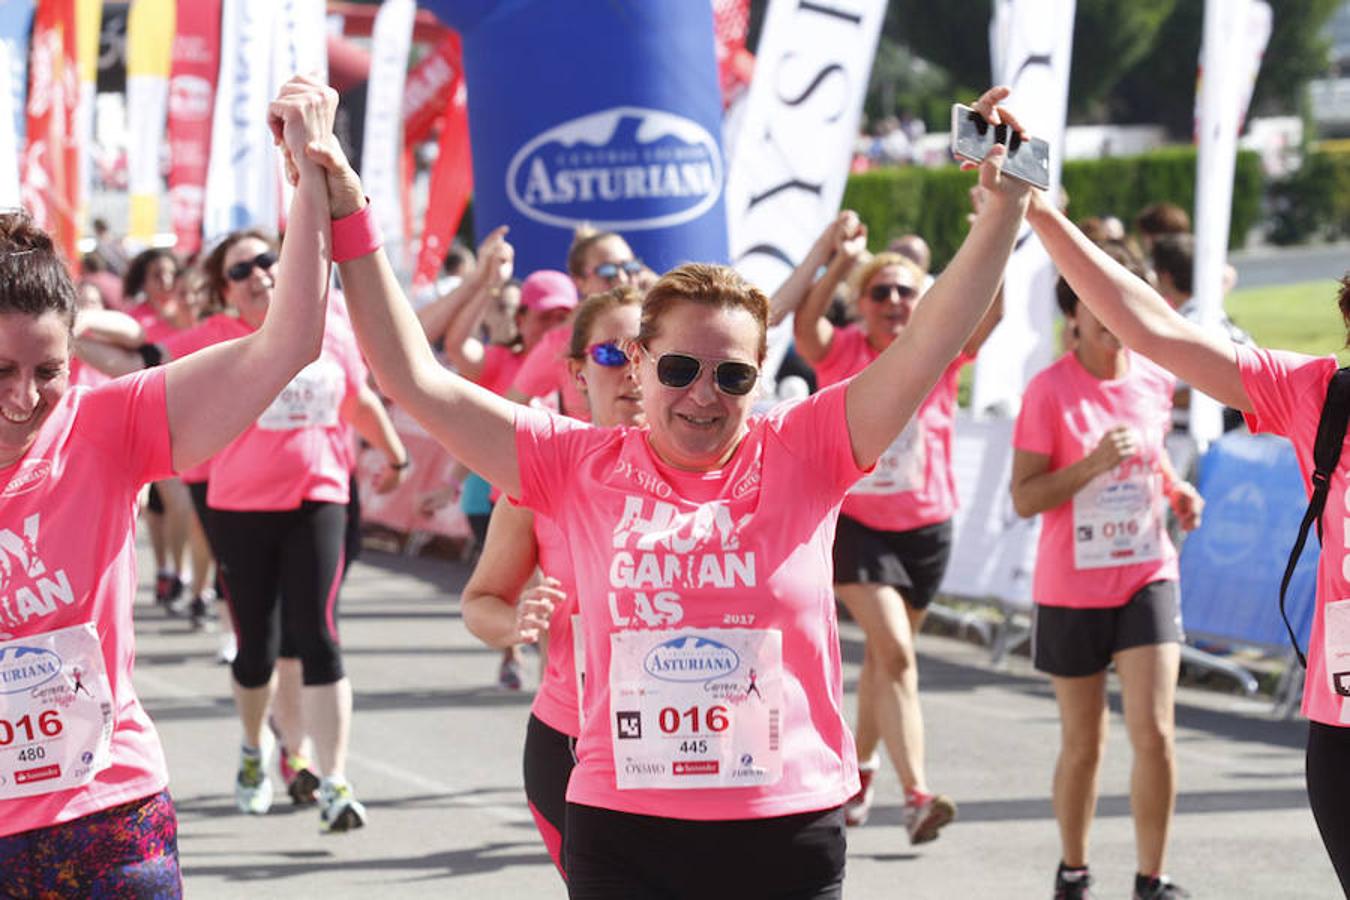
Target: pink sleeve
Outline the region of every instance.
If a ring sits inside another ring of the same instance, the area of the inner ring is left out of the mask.
[[[824,357],[813,366],[819,382],[831,386],[857,373],[849,368],[856,354],[855,344],[863,332],[854,326],[843,326],[835,329],[829,346]]]
[[[1236,345],[1235,349],[1244,387],[1253,405],[1253,411],[1245,415],[1252,432],[1268,432],[1291,436],[1301,412],[1305,418],[1310,414],[1315,424],[1325,400],[1328,381],[1339,365],[1334,357],[1313,357],[1285,351],[1276,351]]]
[[[1030,381],[1023,397],[1020,411],[1014,426],[1013,447],[1019,450],[1051,456],[1053,451],[1056,431],[1053,410],[1046,377],[1044,372]]]
[[[124,460],[132,483],[140,484],[173,476],[171,440],[168,424],[164,368],[156,367],[115,379],[90,391],[81,406],[81,435],[102,449],[110,458]]]
[[[556,342],[547,336],[527,354],[513,382],[512,387],[527,397],[537,397],[546,395],[557,389],[558,357],[558,347]]]
[[[475,382],[481,385],[489,386],[495,383],[497,376],[510,350],[500,345],[492,344],[485,347],[480,373]]]
[[[861,469],[855,460],[846,413],[847,383],[841,383],[829,387],[799,401],[783,404],[770,410],[767,416],[768,426],[781,440],[788,450],[807,465],[813,476],[825,475],[830,491],[844,491],[872,469]]]
[[[518,406],[515,419],[517,456],[521,485],[521,496],[513,499],[520,505],[547,515],[553,515],[566,486],[572,482],[583,441],[601,434],[599,430],[571,418],[524,406]]]

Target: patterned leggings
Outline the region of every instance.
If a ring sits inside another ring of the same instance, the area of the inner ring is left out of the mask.
[[[66,823],[0,838],[0,898],[137,898],[141,900],[182,897],[177,845],[177,821],[168,791],[98,812]]]

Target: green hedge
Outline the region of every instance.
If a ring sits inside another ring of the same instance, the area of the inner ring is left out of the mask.
[[[944,266],[965,236],[970,208],[968,190],[975,182],[975,172],[963,172],[954,166],[930,169],[911,167],[881,169],[849,176],[842,205],[857,211],[868,227],[871,250],[881,250],[893,237],[912,232],[922,235],[932,247],[934,267]],[[1063,182],[1070,199],[1070,214],[1075,220],[1095,215],[1116,215],[1129,225],[1138,211],[1151,202],[1171,201],[1193,212],[1196,153],[1192,147],[1166,148],[1138,156],[1069,161],[1064,165]],[[1244,150],[1237,157],[1229,247],[1242,247],[1248,232],[1260,220],[1264,182],[1258,155]]]
[[[1350,236],[1350,141],[1324,142],[1305,154],[1300,169],[1271,185],[1270,241],[1279,244],[1296,244],[1319,238],[1334,240]]]

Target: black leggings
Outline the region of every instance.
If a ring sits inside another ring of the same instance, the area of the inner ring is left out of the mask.
[[[565,840],[566,792],[571,773],[575,765],[575,738],[553,728],[532,714],[528,721],[523,760],[524,784],[527,800],[537,827],[551,857],[565,880],[566,872],[562,850]]]
[[[1310,721],[1306,758],[1306,779],[1311,808],[1323,841],[1346,896],[1350,898],[1350,727],[1331,726]]]
[[[569,803],[567,807],[567,844],[565,849],[570,898],[627,900],[676,900],[693,896],[709,900],[752,897],[785,900],[837,900],[842,897],[846,847],[843,807],[767,819],[695,821],[643,816]]]
[[[238,650],[233,666],[234,679],[244,688],[257,688],[269,683],[283,641],[301,661],[305,686],[332,684],[344,677],[337,632],[337,599],[343,571],[347,506],[306,500],[299,509],[283,511],[242,511],[211,510],[217,557],[237,636]]]

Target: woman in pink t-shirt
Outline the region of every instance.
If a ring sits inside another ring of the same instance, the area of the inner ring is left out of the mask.
[[[462,611],[467,628],[494,648],[536,642],[547,633],[546,665],[532,709],[524,750],[525,791],[533,817],[555,864],[565,873],[561,852],[565,836],[565,796],[579,730],[578,672],[574,657],[576,590],[564,532],[550,519],[508,502],[494,508],[482,554],[462,594]],[[574,315],[568,354],[574,380],[590,406],[590,421],[600,427],[633,426],[642,423],[641,391],[626,350],[638,336],[641,295],[635,288],[625,285],[587,298]],[[526,590],[538,567],[544,579]]]
[[[180,896],[174,810],[162,748],[132,685],[134,634],[131,613],[135,589],[135,497],[143,484],[204,461],[247,427],[318,350],[323,331],[330,242],[324,172],[306,161],[300,167],[289,219],[296,230],[282,258],[286,279],[263,329],[224,348],[86,389],[68,385],[74,289],[51,240],[20,214],[0,215],[0,537],[0,685],[0,720],[7,738],[0,752],[0,867],[6,892],[26,896]],[[268,113],[294,153],[330,135],[337,94],[307,80],[289,82]]]
[[[709,877],[726,896],[840,896],[845,848],[842,805],[857,789],[856,752],[842,712],[843,685],[830,572],[834,524],[845,493],[894,440],[987,311],[1019,227],[1027,188],[1001,176],[999,147],[981,168],[981,181],[993,196],[912,324],[872,365],[845,384],[752,418],[753,392],[766,351],[768,299],[725,267],[689,264],[667,273],[645,296],[639,337],[632,351],[647,419],[646,428],[597,428],[509,403],[437,366],[383,256],[376,252],[342,265],[356,331],[379,382],[453,454],[524,505],[553,519],[566,534],[582,619],[586,670],[578,761],[568,787],[566,868],[573,897],[692,896],[707,892]],[[340,204],[363,196],[359,180],[336,152],[321,155]],[[989,117],[1008,90],[995,88],[977,102]]]
[[[1175,380],[1151,361],[1127,351],[1062,279],[1056,290],[1074,348],[1029,382],[1015,428],[1011,497],[1020,516],[1043,515],[1033,587],[1033,654],[1036,667],[1051,676],[1061,716],[1061,746],[1053,786],[1063,854],[1056,876],[1056,897],[1088,897],[1087,845],[1107,718],[1106,671],[1113,663],[1121,684],[1126,725],[1135,751],[1131,801],[1137,839],[1136,898],[1187,897],[1163,875],[1168,831],[1175,797],[1174,705],[1182,639],[1176,552],[1164,526],[1168,502],[1186,531],[1197,526],[1203,503],[1194,488],[1176,477],[1164,448]],[[1122,249],[1116,251],[1142,276],[1146,271]]]
[[[971,360],[1001,317],[1001,304],[996,301],[905,428],[879,460],[876,471],[856,484],[844,501],[833,551],[836,594],[865,632],[865,655],[859,682],[858,739],[861,787],[845,809],[849,825],[862,825],[869,813],[878,742],[883,739],[898,773],[905,799],[902,817],[912,844],[931,842],[955,816],[956,806],[947,796],[930,792],[926,779],[923,717],[919,700],[915,638],[944,575],[949,557],[956,498],[952,456],[958,373]],[[821,389],[845,380],[863,370],[903,333],[921,300],[928,274],[909,258],[888,251],[858,265],[866,249],[866,230],[855,218],[836,234],[835,254],[794,319],[796,352],[815,369]],[[824,316],[836,289],[847,277],[860,323],[836,328]]]
[[[1160,364],[1176,377],[1226,405],[1244,412],[1253,431],[1272,431],[1292,440],[1306,486],[1311,490],[1313,447],[1329,380],[1338,367],[1335,358],[1241,347],[1223,335],[1207,332],[1178,314],[1152,287],[1137,278],[1090,241],[1049,204],[1035,203],[1028,217],[1063,276],[1100,321],[1126,345]],[[1347,514],[1350,509],[1350,454],[1344,453],[1331,479],[1327,505],[1321,521],[1324,532],[1302,710],[1310,720],[1307,747],[1307,785],[1312,811],[1344,891],[1350,896],[1350,718],[1350,601],[1350,579],[1346,578]],[[1350,326],[1350,289],[1343,280],[1339,309]]]

